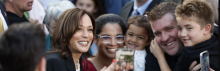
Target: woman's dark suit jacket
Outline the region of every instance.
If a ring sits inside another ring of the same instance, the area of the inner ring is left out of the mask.
[[[75,68],[75,66],[72,56],[69,56],[66,60],[61,57],[60,53],[56,52],[52,53],[51,53],[47,55],[46,56],[47,63],[46,66],[46,71],[76,71]],[[80,59],[80,71],[83,71],[81,57]]]

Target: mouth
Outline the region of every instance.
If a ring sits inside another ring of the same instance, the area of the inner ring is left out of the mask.
[[[167,44],[166,45],[166,46],[170,46],[175,42],[173,41]]]
[[[187,42],[187,39],[182,39],[182,42],[185,43]]]
[[[33,1],[29,1],[31,2],[28,2],[28,6],[32,6],[33,5]]]
[[[128,43],[128,48],[134,49],[138,47],[137,45],[129,44]]]
[[[116,51],[116,48],[106,48],[108,52],[113,53],[117,52]]]
[[[88,43],[90,42],[86,41],[79,41],[78,43],[82,46],[88,46]]]

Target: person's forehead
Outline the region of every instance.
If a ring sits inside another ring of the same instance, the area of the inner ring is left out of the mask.
[[[177,24],[173,15],[169,13],[166,14],[161,18],[153,22],[151,22],[151,25],[153,30],[158,29],[162,29],[169,26],[176,26]]]
[[[100,35],[101,34],[107,34],[111,36],[115,36],[120,34],[123,35],[122,30],[119,24],[115,23],[108,23],[106,24],[102,27]]]

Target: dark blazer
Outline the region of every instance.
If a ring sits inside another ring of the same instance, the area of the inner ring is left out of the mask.
[[[120,18],[121,16],[125,24],[127,23],[128,19],[130,16],[133,10],[134,2],[135,1],[130,1],[126,3],[121,10],[119,16],[120,14]],[[163,0],[153,0],[145,11],[146,12],[150,12],[151,10],[152,9],[154,8],[152,7],[156,7],[154,6],[160,4],[158,3],[165,1]]]
[[[8,26],[8,19],[6,9],[4,4],[0,1],[0,9],[3,16]]]
[[[47,70],[45,71],[76,71],[75,68],[75,64],[72,57],[70,55],[66,60],[61,57],[60,53],[56,52],[53,53],[49,53],[51,54],[46,55],[47,65],[46,63],[46,68]],[[83,71],[81,57],[80,59],[80,71]]]

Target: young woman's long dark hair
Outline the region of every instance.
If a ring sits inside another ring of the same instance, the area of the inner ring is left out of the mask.
[[[59,18],[59,20],[58,20],[56,25],[55,28],[52,38],[52,43],[51,52],[60,52],[62,58],[67,59],[70,55],[71,57],[71,51],[68,46],[70,44],[70,40],[77,30],[80,23],[83,15],[87,14],[91,20],[92,21],[93,29],[94,27],[93,31],[93,35],[94,37],[96,33],[95,30],[95,19],[91,13],[87,12],[84,10],[82,10],[77,8],[73,8],[75,9],[71,9],[67,10],[64,12],[62,14]],[[87,65],[85,66],[86,68],[88,64],[87,64],[87,60],[84,59],[86,59],[92,55],[90,54],[88,50],[86,53],[82,53],[82,55],[80,59],[80,62],[81,64],[83,59],[86,61],[84,65]]]

